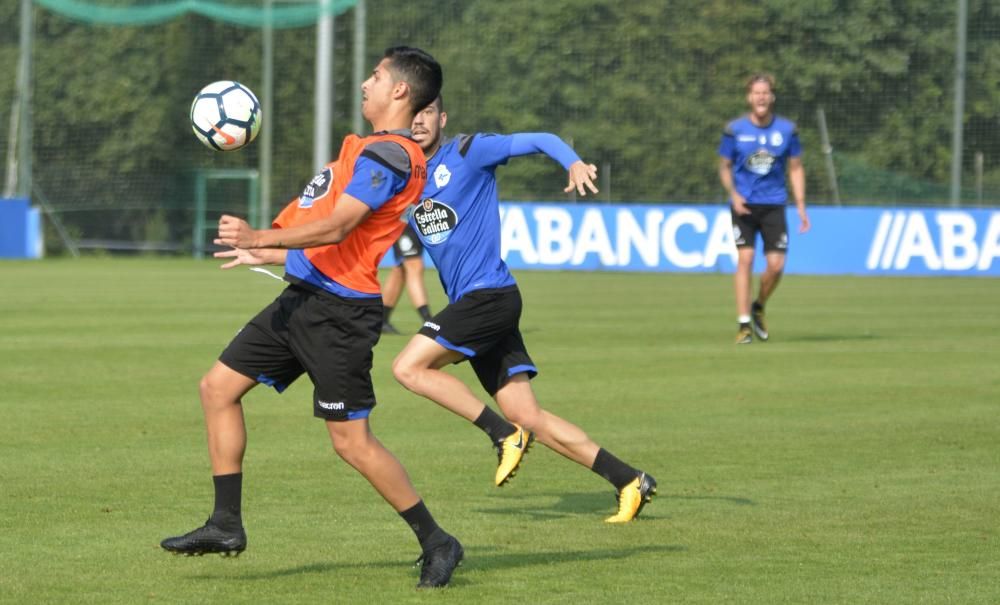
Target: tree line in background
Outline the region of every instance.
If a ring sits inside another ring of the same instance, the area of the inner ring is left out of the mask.
[[[723,201],[716,174],[716,151],[723,124],[745,110],[743,82],[752,71],[771,71],[778,79],[777,111],[800,124],[811,203],[830,202],[831,189],[823,163],[816,111],[825,111],[842,195],[846,203],[945,203],[951,158],[956,4],[931,0],[770,0],[758,3],[717,0],[606,2],[594,0],[412,0],[406,3],[367,0],[367,67],[372,67],[387,45],[410,44],[430,50],[444,65],[448,132],[550,131],[571,141],[583,158],[603,166],[601,201],[698,202]],[[151,207],[165,209],[168,237],[182,237],[192,191],[190,175],[199,168],[255,167],[259,151],[254,145],[234,154],[213,153],[199,146],[186,124],[191,96],[207,81],[236,78],[256,90],[261,86],[261,32],[189,15],[160,25],[115,27],[78,23],[36,7],[33,80],[34,178],[39,191],[72,223],[88,233],[96,229],[118,237],[145,237],[135,225],[148,222]],[[272,107],[264,107],[274,133],[274,207],[295,196],[311,176],[315,38],[313,27],[275,30],[275,93]],[[964,126],[964,200],[970,201],[976,153],[980,153],[988,204],[1000,198],[1000,5],[986,0],[970,0]],[[563,170],[546,160],[514,160],[499,172],[503,199],[562,200]],[[334,142],[350,130],[355,91],[352,82],[353,15],[351,10],[336,19]],[[18,6],[10,1],[0,7],[0,67],[10,76],[0,81],[0,141],[6,149],[17,62]]]

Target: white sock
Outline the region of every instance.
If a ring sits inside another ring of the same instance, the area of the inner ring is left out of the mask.
[[[740,315],[738,318],[738,322],[741,324],[749,323],[751,319],[750,315]]]

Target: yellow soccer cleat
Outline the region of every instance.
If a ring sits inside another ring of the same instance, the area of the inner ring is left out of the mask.
[[[521,463],[523,457],[530,447],[534,440],[534,435],[530,432],[515,424],[516,431],[508,436],[497,446],[498,460],[498,465],[495,476],[495,483],[497,487],[504,485],[509,479],[515,475]]]
[[[641,471],[637,478],[620,490],[617,496],[619,506],[618,513],[604,520],[608,523],[625,523],[637,518],[644,505],[651,501],[656,492],[657,483],[653,477]]]
[[[749,326],[741,326],[737,335],[735,339],[735,344],[751,344],[753,339],[753,332]]]

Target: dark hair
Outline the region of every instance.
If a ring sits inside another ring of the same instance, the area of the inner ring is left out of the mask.
[[[390,60],[389,68],[396,78],[407,82],[410,88],[411,98],[411,107],[415,113],[426,107],[438,97],[443,83],[442,67],[431,55],[420,49],[406,46],[398,46],[386,49],[383,57]]]
[[[746,91],[749,93],[756,82],[764,82],[768,84],[773,94],[775,90],[775,79],[773,75],[765,72],[752,74],[746,81]]]
[[[439,94],[437,97],[422,109],[419,111],[423,111],[431,107],[436,107],[439,113],[445,112],[444,111],[443,95]]]

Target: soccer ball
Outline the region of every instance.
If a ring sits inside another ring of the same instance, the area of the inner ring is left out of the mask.
[[[239,149],[250,143],[256,136],[260,128],[262,115],[259,101],[250,89],[236,81],[218,81],[207,85],[195,96],[190,111],[190,122],[195,135],[203,144],[212,149],[222,151],[231,151]]]

